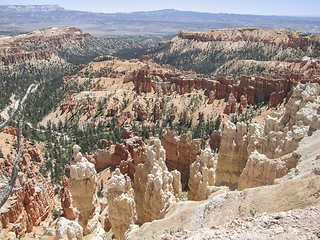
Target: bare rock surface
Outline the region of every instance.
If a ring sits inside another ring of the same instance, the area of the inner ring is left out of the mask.
[[[136,205],[134,198],[134,191],[131,185],[131,179],[127,176],[123,176],[118,167],[113,173],[111,178],[109,181],[109,188],[107,196],[108,198],[108,203],[109,215],[108,215],[111,225],[112,231],[115,236],[120,239],[125,239],[124,235],[130,224],[134,224],[137,220]]]
[[[182,186],[185,186],[186,182],[187,175],[188,165],[193,163],[196,159],[196,155],[200,154],[201,148],[201,139],[192,139],[192,132],[179,136],[173,131],[167,128],[162,131],[162,135],[161,144],[166,152],[166,164],[169,170],[170,171],[174,170],[178,170],[181,174],[181,178]]]
[[[57,223],[56,231],[54,239],[57,240],[82,240],[83,238],[83,228],[75,221],[69,220],[63,217],[61,217]]]
[[[70,163],[70,172],[69,187],[76,209],[80,212],[79,219],[79,224],[83,227],[85,235],[88,233],[86,229],[87,224],[89,219],[93,218],[94,213],[95,209],[95,204],[97,200],[96,191],[97,182],[96,177],[96,172],[94,164],[90,163],[87,159],[83,157],[80,151],[80,147],[78,145],[74,145],[73,150],[73,159]]]
[[[177,183],[180,177],[177,172],[173,173],[169,172],[165,162],[166,157],[164,148],[163,148],[159,139],[155,139],[153,146],[147,148],[147,158],[144,164],[139,164],[136,172],[134,178],[135,187],[134,188],[135,198],[137,210],[137,223],[140,224],[163,218],[168,210],[177,200],[176,195],[178,198],[182,190],[173,185],[173,183]]]
[[[216,161],[210,148],[206,148],[206,149],[201,151],[200,155],[197,156],[196,161],[191,164],[190,169],[190,176],[188,184],[190,190],[188,193],[188,200],[197,200],[199,201],[207,199],[212,192],[216,191],[217,187],[213,187],[215,183],[215,179]]]

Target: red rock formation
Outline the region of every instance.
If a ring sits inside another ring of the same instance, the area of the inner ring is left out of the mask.
[[[54,50],[49,50],[47,51],[42,51],[26,53],[20,53],[4,56],[0,58],[0,63],[3,62],[5,66],[7,66],[13,63],[16,63],[20,61],[24,61],[34,59],[42,60],[40,59],[48,59],[52,57],[53,56],[58,56],[58,52]]]
[[[154,116],[154,120],[156,120],[160,118],[160,108],[161,110],[159,99],[156,99],[154,106],[153,112]]]
[[[63,100],[60,105],[60,109],[62,112],[62,113],[66,111],[72,111],[75,107],[77,103],[77,102],[71,95],[67,94],[67,96]]]
[[[123,129],[124,133],[123,144],[116,144],[114,153],[111,155],[111,159],[110,164],[108,162],[108,166],[115,166],[113,167],[119,166],[122,173],[126,173],[133,179],[134,174],[139,163],[144,163],[146,158],[145,151],[145,145],[141,138],[137,136],[137,133],[133,133],[131,127],[127,127]]]
[[[283,99],[283,97],[281,93],[277,92],[274,92],[270,94],[270,96],[268,104],[268,108],[274,107],[278,105]]]
[[[10,126],[8,126],[4,127],[1,131],[1,132],[12,135],[17,136],[18,129],[16,128],[14,128]]]
[[[222,136],[222,132],[218,131],[214,131],[211,136],[209,143],[211,148],[214,149],[215,149],[219,150],[220,148],[221,140]]]
[[[190,117],[189,109],[187,107],[184,112],[183,112],[180,120],[181,124],[186,125],[187,123],[187,121]]]
[[[127,120],[131,118],[132,114],[131,116],[131,112],[128,111],[124,112],[123,113],[120,109],[120,113],[116,116],[116,125],[119,127],[121,127]]]
[[[37,171],[31,160],[31,157],[26,149],[24,143],[23,155],[19,163],[19,167],[22,171],[18,173],[18,178],[15,186],[8,200],[0,212],[3,225],[4,228],[12,227],[12,224],[16,224],[13,227],[18,237],[22,237],[26,231],[30,232],[34,226],[39,226],[39,224],[47,218],[52,211],[54,203],[54,195],[53,188],[50,182],[40,174],[36,173]],[[12,164],[10,164],[11,159],[8,159],[9,164],[0,170],[10,174],[12,170]],[[7,180],[2,179],[1,182],[6,182]]]
[[[193,163],[196,159],[196,156],[200,153],[201,149],[201,139],[196,139],[192,140],[192,133],[184,134],[178,137],[175,132],[171,131],[170,132],[169,128],[163,130],[162,135],[161,145],[163,146],[166,151],[166,164],[170,172],[176,169],[181,173],[182,186],[184,186],[186,182],[187,173],[189,164]]]
[[[103,150],[99,149],[94,153],[93,157],[96,171],[98,172],[99,171],[107,168],[110,164],[111,159],[111,155],[110,152]]]
[[[211,90],[209,94],[208,104],[212,104],[214,101],[216,97],[216,95],[215,91],[213,91]]]
[[[138,106],[137,113],[138,117],[137,115],[137,120],[142,121],[147,120],[148,116],[147,112],[144,106],[140,103]]]
[[[229,96],[228,101],[225,108],[223,113],[226,114],[235,113],[236,109],[236,100],[232,93],[230,93]]]
[[[23,145],[22,156],[24,156],[24,154],[28,153],[31,157],[33,159],[37,162],[41,163],[42,162],[43,162],[42,154],[41,153],[37,146],[33,146],[27,145],[25,142]]]
[[[175,106],[173,106],[170,113],[170,118],[172,122],[176,117],[177,113],[177,107]]]
[[[247,97],[243,95],[242,94],[240,98],[240,102],[239,109],[241,113],[242,113],[247,106],[248,104]]]
[[[111,140],[109,141],[105,139],[100,139],[101,145],[102,143],[102,148],[105,148],[112,145],[113,143]]]

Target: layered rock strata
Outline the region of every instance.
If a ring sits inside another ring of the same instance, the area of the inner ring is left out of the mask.
[[[178,171],[173,172],[169,172],[165,163],[166,155],[166,150],[162,147],[159,139],[155,139],[154,145],[147,148],[147,158],[144,164],[139,164],[136,172],[134,176],[134,191],[137,210],[137,223],[140,224],[163,218],[166,212],[172,204],[174,204],[181,195],[180,175]]]
[[[319,115],[320,101],[319,97],[320,91],[320,86],[316,83],[308,83],[304,84],[300,83],[294,88],[292,96],[288,102],[284,113],[276,113],[272,116],[268,116],[264,130],[256,125],[249,125],[249,142],[248,151],[252,153],[242,174],[239,179],[239,190],[246,188],[269,184],[273,184],[276,178],[280,178],[289,172],[290,169],[295,167],[301,156],[295,151],[299,145],[299,143],[305,136],[310,135],[319,128],[320,124]]]
[[[111,224],[113,234],[120,239],[125,239],[124,235],[128,228],[130,224],[134,224],[137,220],[136,205],[134,198],[134,191],[131,185],[131,179],[127,176],[123,176],[118,168],[113,172],[113,174],[109,181],[109,187],[107,195],[109,212],[108,216]]]

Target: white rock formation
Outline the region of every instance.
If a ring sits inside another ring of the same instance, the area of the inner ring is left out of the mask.
[[[278,111],[267,117],[265,127],[255,123],[248,124],[242,123],[234,124],[230,122],[225,122],[219,155],[216,174],[216,185],[226,185],[235,190],[238,186],[238,181],[241,186],[238,190],[250,187],[254,187],[273,183],[276,178],[281,177],[294,167],[298,160],[297,155],[291,155],[298,148],[300,140],[318,129],[320,125],[320,99],[319,95],[320,91],[320,86],[316,83],[299,83],[293,91],[293,94],[289,100],[284,111]],[[276,171],[271,174],[267,171]]]
[[[214,158],[213,153],[210,148],[206,148],[206,149],[201,151],[200,155],[197,156],[196,161],[191,164],[190,169],[190,175],[188,185],[190,190],[188,193],[188,200],[194,200],[199,201],[204,200],[208,198],[210,194],[217,190],[217,187],[214,187],[215,181],[216,160]]]
[[[124,235],[130,224],[134,224],[136,222],[137,218],[136,210],[136,206],[134,198],[134,191],[131,185],[131,181],[129,176],[123,176],[118,167],[113,173],[109,181],[109,187],[107,195],[108,202],[109,216],[108,214],[112,227],[112,231],[115,236],[120,239],[124,239],[125,237]]]
[[[310,135],[319,128],[320,122],[320,99],[319,95],[320,91],[320,86],[316,83],[308,83],[304,84],[300,83],[294,88],[292,97],[289,99],[284,112],[275,112],[272,116],[268,116],[264,130],[257,124],[249,124],[248,137],[248,149],[249,159],[239,179],[238,190],[240,190],[251,187],[255,187],[263,185],[273,184],[276,178],[282,177],[289,172],[290,169],[295,167],[301,156],[294,152],[298,147],[300,142],[305,136]]]
[[[165,149],[162,147],[159,139],[155,139],[154,146],[147,147],[147,158],[144,164],[139,164],[134,177],[134,184],[135,198],[137,209],[137,215],[138,219],[136,223],[140,224],[163,218],[169,207],[177,201],[177,198],[181,197],[181,189],[178,183],[179,175],[177,172],[172,173],[168,171],[165,161],[166,158],[165,153]]]
[[[57,223],[55,236],[54,239],[57,240],[82,240],[83,238],[83,228],[75,221],[65,219],[67,218],[61,217]]]
[[[247,149],[247,135],[246,137],[247,129],[247,124],[243,122],[238,122],[236,125],[229,121],[224,123],[224,129],[221,141],[217,166],[216,177],[216,185],[226,185],[232,189],[236,189],[238,180],[241,173],[246,163],[248,158]]]
[[[94,213],[95,209],[95,204],[97,200],[96,189],[97,183],[95,166],[82,156],[83,155],[79,152],[80,148],[78,145],[73,145],[73,155],[74,159],[70,163],[70,170],[69,189],[71,193],[74,204],[77,209],[80,213],[79,220],[79,224],[83,227],[85,235],[92,232],[86,229],[88,220],[93,218]]]

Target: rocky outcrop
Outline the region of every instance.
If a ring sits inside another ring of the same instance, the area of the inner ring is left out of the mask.
[[[134,191],[137,210],[137,223],[140,224],[163,218],[166,212],[171,205],[174,204],[181,195],[181,189],[177,189],[176,185],[180,180],[180,175],[178,171],[173,174],[169,172],[165,162],[166,157],[165,150],[161,145],[160,139],[155,139],[154,145],[147,148],[147,158],[145,164],[139,164],[136,172],[134,176]]]
[[[236,109],[236,104],[237,102],[235,98],[232,93],[230,93],[228,99],[226,106],[223,113],[229,115],[231,113],[235,113]]]
[[[192,139],[192,133],[190,132],[186,134],[179,136],[173,131],[168,128],[163,130],[161,143],[163,147],[166,151],[166,164],[169,170],[169,171],[178,170],[181,174],[181,181],[183,186],[185,186],[186,182],[189,165],[193,163],[196,159],[196,155],[200,154],[201,148],[201,139]]]
[[[138,106],[137,111],[137,120],[139,121],[143,121],[148,119],[148,114],[144,106],[140,103]]]
[[[222,136],[216,174],[216,184],[229,186],[234,189],[238,188],[240,190],[250,187],[255,187],[274,183],[275,179],[283,176],[292,168],[296,165],[299,159],[298,155],[294,153],[298,146],[301,139],[318,129],[320,124],[319,115],[319,109],[320,103],[318,99],[320,88],[318,83],[299,83],[294,89],[291,97],[288,101],[285,111],[275,111],[271,115],[267,116],[265,126],[254,123],[247,124],[238,122],[236,127],[232,122],[224,122],[224,131]]]
[[[216,92],[211,90],[209,93],[209,98],[207,103],[210,104],[212,104],[216,98],[215,93]]]
[[[275,179],[282,177],[288,173],[291,168],[295,167],[300,157],[297,153],[294,152],[283,156],[279,158],[269,159],[264,155],[255,150],[250,156],[242,173],[239,180],[238,186],[238,190],[240,191],[246,188],[249,188],[266,185],[271,185],[275,183]]]
[[[80,151],[80,147],[77,145],[73,145],[73,160],[70,161],[70,172],[69,187],[76,209],[80,212],[79,219],[79,223],[84,230],[84,235],[90,233],[86,228],[89,220],[93,218],[94,213],[95,209],[95,204],[97,200],[96,189],[97,183],[96,176],[96,172],[94,164],[90,163],[87,159],[83,157]]]
[[[93,157],[92,157],[94,161],[93,162],[95,166],[96,171],[98,172],[102,170],[107,168],[107,167],[112,165],[111,160],[111,153],[109,151],[101,150],[103,149],[98,149],[93,155]],[[108,140],[108,146],[110,142]]]
[[[213,193],[218,188],[214,187],[215,181],[216,160],[213,155],[210,148],[206,148],[206,149],[201,151],[200,155],[197,155],[196,161],[191,164],[190,169],[190,176],[188,184],[190,190],[188,193],[188,199],[191,200],[199,201],[207,199],[211,193]]]
[[[146,156],[146,148],[145,144],[142,140],[142,138],[137,136],[137,133],[132,132],[132,127],[125,127],[123,130],[124,135],[122,144],[116,144],[114,153],[111,156],[111,163],[108,162],[108,166],[119,167],[122,174],[127,174],[132,180],[137,168],[138,164],[145,162]]]
[[[220,131],[214,131],[211,136],[210,139],[209,144],[211,148],[211,149],[218,150],[220,149],[222,134],[222,132]]]
[[[62,183],[62,187],[59,192],[61,201],[61,205],[64,213],[64,217],[69,220],[74,220],[78,218],[79,214],[79,212],[75,209],[74,205],[69,189],[69,181],[67,177],[65,176],[63,176]]]
[[[190,113],[188,108],[186,108],[182,113],[180,120],[180,121],[182,125],[186,125],[190,117]]]
[[[130,224],[134,224],[137,220],[136,205],[134,198],[134,191],[131,185],[131,179],[127,176],[123,176],[118,168],[113,172],[113,174],[109,181],[109,187],[107,195],[109,212],[108,216],[111,224],[113,234],[120,239],[125,239],[124,235],[128,228]]]
[[[294,88],[292,96],[288,102],[284,113],[280,112],[267,117],[266,124],[264,130],[261,126],[254,124],[250,124],[248,132],[249,134],[249,141],[248,150],[251,154],[244,170],[239,179],[239,190],[247,188],[270,184],[274,183],[275,179],[284,176],[291,169],[295,167],[300,157],[295,151],[299,145],[300,140],[307,135],[311,135],[313,131],[318,130],[320,125],[319,114],[320,103],[318,99],[320,88],[319,84],[315,83],[300,84]]]
[[[57,223],[55,235],[54,239],[57,240],[82,240],[83,238],[83,229],[77,222],[69,220],[63,217],[61,217]]]
[[[20,61],[24,61],[34,59],[40,60],[45,59],[49,59],[53,56],[57,56],[58,54],[58,52],[54,50],[49,50],[47,51],[41,51],[26,53],[18,53],[5,56],[1,57],[0,59],[0,63],[1,65],[1,61],[5,66],[7,66],[13,63],[17,63]]]
[[[1,131],[1,132],[12,135],[17,136],[18,130],[19,129],[9,126],[4,127]]]
[[[184,39],[190,39],[203,42],[218,41],[244,42],[248,41],[253,42],[261,42],[267,45],[271,45],[280,46],[284,48],[306,49],[310,48],[314,43],[318,42],[319,37],[313,38],[310,36],[301,36],[300,32],[292,30],[285,29],[267,30],[263,30],[258,28],[250,27],[243,28],[233,28],[213,30],[209,32],[205,32],[201,33],[197,32],[187,32],[182,30],[178,33],[178,37]]]
[[[32,159],[24,147],[23,155],[18,165],[20,170],[16,183],[7,202],[5,204],[0,210],[2,226],[4,228],[9,228],[14,230],[17,238],[24,236],[26,232],[31,232],[34,226],[39,226],[42,221],[46,220],[51,213],[54,205],[54,194],[52,185],[48,180],[38,173],[32,162]],[[1,165],[1,171],[6,174],[2,175],[1,186],[2,191],[8,180],[4,175],[10,176],[12,170],[13,160],[10,156],[5,160],[7,160],[6,164]]]
[[[161,107],[160,107],[161,105],[159,99],[156,99],[153,110],[154,118],[154,120],[156,120],[160,118],[160,113]]]
[[[224,185],[230,187],[230,189],[236,189],[239,177],[246,164],[248,158],[247,147],[248,146],[246,133],[247,133],[247,124],[239,121],[236,125],[229,121],[224,123],[223,127],[224,127],[223,135],[222,135],[220,147],[216,173],[216,186]]]
[[[31,158],[32,159],[39,163],[42,163],[43,161],[42,155],[38,147],[36,146],[32,146],[28,145],[25,143],[24,142],[23,147],[22,155],[27,154],[29,154]]]

